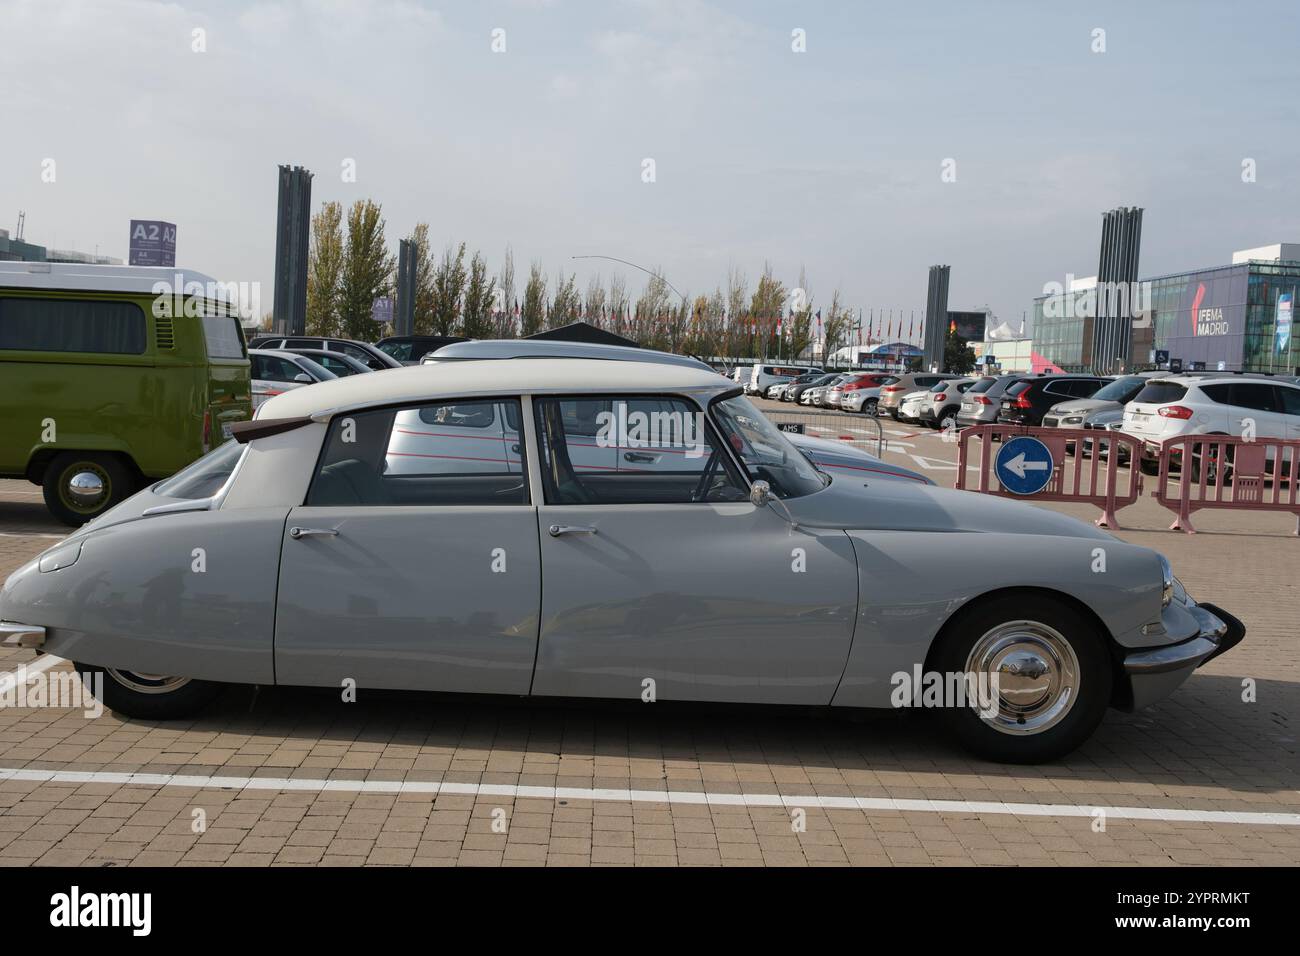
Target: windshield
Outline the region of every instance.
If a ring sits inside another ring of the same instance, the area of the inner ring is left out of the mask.
[[[391,342],[378,344],[379,349],[398,361],[406,361],[410,360],[412,349],[412,344],[408,342]]]
[[[192,500],[212,497],[222,488],[232,473],[245,446],[232,439],[154,487],[154,494],[166,497]]]
[[[1118,379],[1106,385],[1093,394],[1089,398],[1109,401],[1126,402],[1132,399],[1145,384],[1145,380],[1139,377],[1134,376]]]
[[[746,397],[737,396],[712,404],[711,409],[718,428],[742,461],[750,479],[768,481],[773,493],[781,498],[799,497],[822,490],[827,480]]]

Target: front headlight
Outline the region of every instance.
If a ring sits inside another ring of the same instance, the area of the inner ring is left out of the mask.
[[[1162,608],[1168,607],[1173,600],[1175,588],[1175,579],[1170,564],[1163,554],[1156,553],[1161,563],[1162,579]]]

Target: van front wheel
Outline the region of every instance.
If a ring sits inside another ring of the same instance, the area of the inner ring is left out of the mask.
[[[65,452],[54,457],[47,466],[42,481],[44,500],[50,512],[62,522],[74,527],[80,526],[126,498],[133,492],[135,483],[133,474],[117,456],[101,453]]]

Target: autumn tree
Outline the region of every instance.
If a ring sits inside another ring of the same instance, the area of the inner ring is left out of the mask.
[[[306,330],[310,335],[337,336],[341,330],[339,307],[340,288],[344,259],[344,244],[342,226],[343,211],[340,202],[324,203],[320,211],[312,217],[310,248],[308,264],[306,303]]]
[[[547,296],[547,281],[539,262],[532,262],[530,266],[529,278],[525,286],[521,311],[521,322],[520,335],[527,336],[542,330],[546,320]]]
[[[385,222],[381,215],[381,206],[371,200],[356,200],[347,213],[347,237],[339,283],[338,304],[340,331],[346,337],[366,341],[372,340],[376,331],[372,313],[374,300],[389,293],[394,269],[394,258],[387,250],[384,239]]]
[[[470,262],[469,276],[464,299],[463,334],[471,338],[483,338],[491,336],[494,328],[493,307],[495,279],[487,276],[487,265],[481,254],[476,251]]]
[[[433,315],[431,325],[433,333],[439,335],[452,335],[456,327],[468,278],[465,263],[466,244],[462,242],[454,248],[449,244],[433,274]]]

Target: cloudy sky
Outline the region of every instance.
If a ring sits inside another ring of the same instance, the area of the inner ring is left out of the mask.
[[[618,267],[568,257],[603,253],[660,269],[684,293],[711,292],[735,265],[755,281],[766,260],[790,287],[804,266],[816,308],[838,288],[852,306],[924,310],[928,265],[952,264],[951,308],[989,307],[1015,324],[1045,283],[1096,272],[1101,212],[1119,205],[1144,206],[1143,276],[1228,262],[1232,250],[1300,238],[1300,128],[1296,96],[1300,5],[1294,3],[1120,2],[877,3],[517,0],[429,3],[413,0],[286,0],[264,3],[127,0],[0,0],[0,53],[5,89],[0,141],[0,227],[12,229],[22,208],[29,242],[126,257],[129,218],[160,218],[178,223],[178,263],[232,281],[261,281],[268,310],[273,269],[277,163],[302,164],[314,171],[313,202],[371,197],[382,203],[391,246],[424,219],[437,246],[456,239],[483,250],[494,270],[509,243],[519,272],[531,261],[586,277]],[[356,183],[341,179],[346,160],[355,160]],[[505,52],[493,52],[493,30],[504,30]],[[654,182],[642,181],[646,159],[654,160]],[[1247,159],[1254,161],[1255,182],[1242,182]],[[205,52],[195,52],[195,29],[204,31]],[[624,269],[634,292],[645,277]]]

